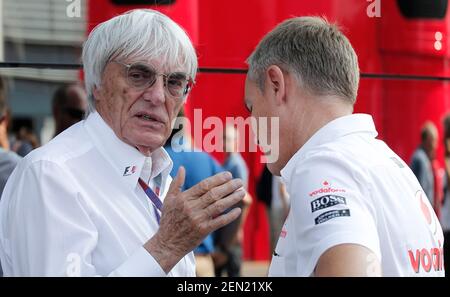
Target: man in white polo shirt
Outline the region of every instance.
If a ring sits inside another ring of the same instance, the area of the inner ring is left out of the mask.
[[[254,117],[279,117],[279,131],[269,129],[269,133],[279,133],[279,159],[267,165],[271,172],[282,177],[287,186],[291,202],[290,212],[281,232],[277,245],[273,253],[269,276],[444,276],[443,257],[443,236],[441,228],[432,208],[417,179],[407,165],[383,142],[376,139],[377,133],[371,116],[364,114],[352,114],[359,81],[359,69],[356,55],[348,40],[335,26],[320,18],[312,17],[301,17],[286,20],[265,36],[248,60],[249,68],[246,84],[245,102]]]
[[[196,276],[192,250],[212,231],[229,223],[240,215],[239,208],[223,214],[225,210],[242,200],[245,194],[241,180],[232,180],[230,173],[218,174],[203,181],[184,192],[180,191],[184,181],[184,170],[180,169],[173,182],[169,176],[173,162],[162,147],[171,132],[172,125],[194,82],[197,66],[197,57],[188,36],[177,24],[161,13],[151,10],[134,10],[102,23],[91,32],[83,48],[83,60],[87,93],[96,107],[87,119],[64,131],[43,147],[32,152],[21,162],[8,181],[0,203],[0,257],[5,276]]]

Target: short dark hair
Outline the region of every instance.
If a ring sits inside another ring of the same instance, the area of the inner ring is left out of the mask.
[[[54,108],[58,108],[60,109],[66,105],[66,103],[72,95],[70,91],[71,88],[79,88],[83,90],[85,90],[84,89],[83,85],[77,82],[66,84],[59,86],[55,92],[54,92],[52,100],[52,107]]]
[[[444,119],[443,121],[444,127],[444,138],[450,138],[450,114],[447,114]]]
[[[432,137],[437,137],[437,129],[435,125],[430,121],[427,121],[423,126],[421,130],[421,140],[423,144],[428,139]]]
[[[67,101],[68,97],[68,90],[71,86],[70,84],[66,84],[57,88],[57,89],[53,95],[52,101],[52,105],[55,109],[55,107],[61,108]]]

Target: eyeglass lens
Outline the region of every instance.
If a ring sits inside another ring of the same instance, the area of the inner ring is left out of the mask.
[[[142,63],[134,63],[129,66],[128,70],[127,77],[131,85],[138,88],[143,88],[152,86],[155,82],[157,78],[158,74],[154,69],[149,66]],[[185,73],[179,72],[175,72],[167,75],[163,75],[165,85],[168,91],[171,96],[179,98],[185,96],[189,91],[192,85],[191,81]]]

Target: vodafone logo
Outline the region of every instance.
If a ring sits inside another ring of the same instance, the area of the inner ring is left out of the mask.
[[[444,267],[444,254],[442,245],[442,241],[438,239],[438,224],[436,216],[426,196],[420,189],[415,195],[415,199],[419,206],[421,212],[430,231],[436,239],[438,243],[438,247],[433,247],[431,248],[427,247],[416,249],[407,250],[411,265],[415,273],[435,271],[443,271]]]
[[[423,272],[438,271],[442,271],[444,268],[444,255],[443,248],[441,247],[439,248],[435,248],[427,249],[425,248],[413,250],[408,250],[408,253],[411,265],[415,273],[419,273],[422,269]]]
[[[322,182],[322,186],[321,188],[310,193],[309,194],[310,197],[313,197],[319,194],[326,194],[333,193],[346,192],[346,190],[344,189],[333,188],[329,182],[325,180],[325,181]]]

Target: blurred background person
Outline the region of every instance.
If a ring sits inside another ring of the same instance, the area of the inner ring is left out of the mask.
[[[443,205],[441,211],[441,216],[440,221],[444,234],[444,262],[445,268],[448,272],[450,268],[450,203],[450,114],[447,114],[444,119],[444,143],[445,151],[444,149],[445,159],[445,168],[444,191],[444,198]]]
[[[265,203],[267,210],[267,215],[269,220],[270,230],[270,237],[271,251],[273,252],[276,246],[281,230],[289,212],[289,197],[285,185],[280,177],[274,175],[268,170],[267,166],[265,166],[256,186],[256,191],[258,199]]]
[[[5,150],[9,150],[10,148],[10,143],[8,137],[9,114],[8,105],[7,107],[6,89],[6,85],[4,80],[1,76],[0,79],[0,147],[4,149]]]
[[[13,126],[12,131],[13,131],[10,142],[10,146],[11,150],[18,154],[19,156],[24,157],[34,149],[40,146],[38,138],[34,132],[33,132],[32,128],[26,125],[18,125],[17,122]]]
[[[216,230],[215,235],[215,240],[216,252],[214,253],[215,275],[221,277],[224,271],[230,277],[237,277],[241,276],[242,258],[243,227],[252,199],[248,191],[248,168],[238,149],[238,141],[239,135],[237,129],[232,125],[226,125],[223,134],[223,144],[225,156],[225,160],[222,166],[227,171],[231,172],[233,178],[238,178],[242,179],[246,193],[245,197],[237,206],[241,207],[242,212],[238,219],[220,229]]]
[[[55,92],[52,101],[52,111],[55,124],[55,136],[74,124],[82,120],[85,116],[88,106],[87,94],[84,88],[79,83],[74,83],[61,86]]]
[[[436,157],[435,159],[431,160],[431,165],[433,173],[433,190],[434,194],[432,206],[439,220],[441,219],[442,208],[444,196],[444,186],[445,172],[445,168],[444,170]]]
[[[435,193],[434,188],[435,187],[433,169],[432,163],[436,156],[436,151],[438,139],[438,134],[436,126],[431,122],[427,121],[424,125],[421,131],[421,142],[419,146],[414,153],[412,157],[410,166],[413,172],[417,178],[425,193],[433,207],[435,207],[434,194]]]
[[[8,136],[8,131],[9,113],[7,104],[6,93],[6,88],[5,81],[0,76],[0,199],[2,194],[3,190],[8,179],[14,169],[21,159],[16,153],[10,151],[10,148]],[[0,276],[4,275],[3,274],[0,262]]]
[[[60,86],[54,93],[52,99],[52,111],[55,127],[53,137],[57,135],[74,124],[82,120],[86,114],[88,106],[87,94],[83,86],[78,83],[73,83]],[[11,138],[11,150],[23,157],[25,156],[34,149],[40,146],[40,142],[37,135],[33,131],[32,123],[25,121],[16,121],[12,128],[13,134]]]
[[[8,133],[9,113],[7,103],[6,88],[5,81],[0,76],[0,198],[8,178],[20,160],[21,158],[15,153],[10,150],[10,145],[8,137]]]
[[[201,181],[224,170],[215,159],[205,152],[193,151],[193,147],[188,133],[182,128],[174,128],[164,147],[173,162],[173,166],[170,175],[175,178],[180,166],[184,167],[186,172],[185,181],[182,191],[187,190]],[[213,232],[207,236],[199,246],[194,250],[194,254],[196,263],[196,277],[215,277],[213,257],[214,247]],[[178,116],[177,120],[181,120],[184,116],[183,109]]]

